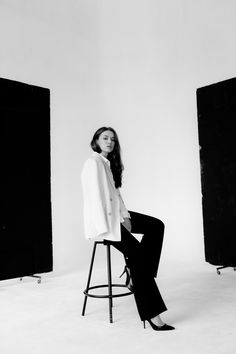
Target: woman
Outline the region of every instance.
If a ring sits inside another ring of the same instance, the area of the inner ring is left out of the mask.
[[[82,173],[82,182],[84,201],[84,216],[85,234],[87,239],[102,240],[112,245],[124,255],[126,264],[124,272],[126,273],[126,286],[133,291],[138,311],[145,328],[145,321],[148,321],[151,326],[154,330],[161,331],[171,330],[175,328],[164,323],[159,314],[167,310],[154,279],[157,274],[161,251],[164,231],[164,224],[158,219],[142,214],[127,210],[124,203],[119,190],[122,184],[122,179],[123,165],[121,160],[119,140],[115,130],[109,127],[102,127],[96,131],[91,142],[91,146],[93,150],[93,154],[85,163]],[[140,243],[130,232],[144,234]]]

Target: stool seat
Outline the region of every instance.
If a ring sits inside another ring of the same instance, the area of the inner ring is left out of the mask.
[[[86,289],[83,292],[85,296],[84,301],[82,313],[82,317],[83,315],[84,317],[86,308],[87,300],[88,297],[97,298],[108,298],[109,300],[109,317],[110,323],[113,323],[113,315],[112,311],[113,303],[112,299],[114,298],[131,295],[134,293],[131,291],[124,292],[113,294],[113,291],[112,293],[113,288],[125,288],[127,289],[126,285],[120,284],[114,284],[112,283],[111,264],[111,257],[110,244],[106,243],[103,242],[105,241],[95,241],[94,244],[90,265],[87,283]],[[90,286],[90,283],[93,269],[94,259],[95,259],[96,247],[100,244],[101,244],[105,246],[107,250],[107,267],[108,283],[106,284],[101,284],[93,286]],[[91,293],[90,291],[95,289],[99,289],[100,288],[107,288],[108,292],[105,294],[99,294]]]

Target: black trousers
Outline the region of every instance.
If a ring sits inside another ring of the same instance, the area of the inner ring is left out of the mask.
[[[156,283],[155,278],[157,275],[161,252],[164,233],[164,226],[163,222],[156,218],[135,212],[130,211],[132,228],[131,232],[136,233],[144,234],[141,243],[121,224],[121,241],[117,242],[107,241],[124,255],[126,263],[130,270],[133,286],[134,295],[137,307],[141,320],[145,320],[150,319],[167,310]]]

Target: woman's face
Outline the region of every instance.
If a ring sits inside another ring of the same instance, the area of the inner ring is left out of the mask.
[[[113,132],[109,130],[107,130],[100,134],[99,139],[98,137],[97,143],[99,146],[101,150],[101,154],[106,157],[107,157],[108,154],[113,151],[115,144],[115,137]]]

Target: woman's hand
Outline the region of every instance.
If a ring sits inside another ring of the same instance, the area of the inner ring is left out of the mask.
[[[130,218],[124,218],[124,222],[122,222],[122,224],[130,233],[132,228],[132,227]]]

